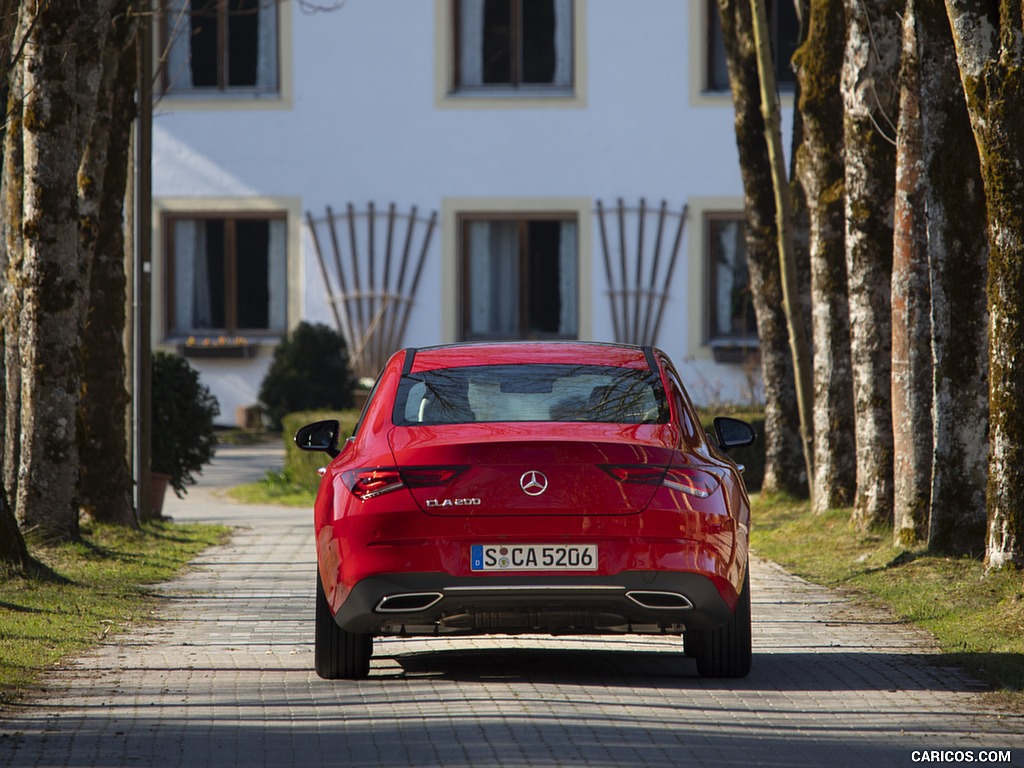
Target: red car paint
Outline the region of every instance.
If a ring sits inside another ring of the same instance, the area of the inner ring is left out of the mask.
[[[653,348],[577,342],[520,342],[454,345],[399,352],[384,367],[355,432],[326,469],[314,507],[320,585],[332,616],[345,635],[551,631],[654,631],[681,634],[689,630],[713,631],[735,611],[747,576],[749,504],[738,467],[707,438],[668,356]],[[509,551],[511,560],[561,556],[587,560],[589,568],[475,571],[471,562],[475,554]],[[591,382],[617,381],[617,370],[625,381],[641,381],[624,395],[609,395],[610,386],[592,388],[614,404],[582,405],[567,394]],[[422,416],[431,404],[441,400],[453,413],[462,394],[472,407],[447,424]],[[635,410],[630,422],[588,421],[602,408]],[[624,592],[641,602],[685,600],[690,606],[659,605],[623,608]],[[531,415],[564,407],[572,420],[536,419]],[[491,420],[485,412],[518,408],[516,420]],[[492,370],[511,378],[496,384],[475,381]],[[596,544],[596,563],[579,548]],[[577,612],[572,590],[588,596]],[[570,372],[545,383],[548,371]],[[437,603],[427,607],[418,586]],[[530,545],[551,545],[544,552]]]

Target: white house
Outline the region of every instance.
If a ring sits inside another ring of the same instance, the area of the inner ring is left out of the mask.
[[[302,319],[341,328],[361,374],[371,375],[389,353],[404,346],[493,338],[570,338],[653,343],[672,355],[697,401],[748,399],[750,366],[739,363],[756,344],[741,241],[742,203],[733,118],[712,0],[162,0],[153,156],[154,240],[153,345],[185,353],[221,402],[222,420],[232,422],[238,407],[252,404],[276,343]],[[783,17],[772,22],[785,33],[795,22]]]

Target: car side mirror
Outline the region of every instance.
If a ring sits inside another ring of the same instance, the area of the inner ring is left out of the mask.
[[[294,437],[294,441],[299,450],[325,452],[333,458],[339,456],[338,440],[340,425],[339,420],[321,420],[305,425],[298,430]]]
[[[738,419],[727,417],[716,417],[713,423],[718,445],[722,451],[727,452],[733,449],[751,446],[756,442],[757,436],[756,432],[750,424]]]

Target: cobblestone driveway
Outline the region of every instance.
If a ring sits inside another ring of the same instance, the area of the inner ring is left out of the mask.
[[[184,502],[169,500],[168,512],[178,518],[219,520],[243,527],[229,545],[204,554],[191,574],[162,588],[167,608],[159,623],[110,643],[51,678],[47,694],[0,715],[0,766],[241,766],[677,766],[879,766],[920,764],[921,756],[1024,765],[1024,720],[987,710],[977,685],[953,668],[941,666],[926,637],[760,561],[753,564],[754,670],[745,681],[701,680],[675,638],[591,640],[543,637],[377,641],[370,679],[354,682],[323,682],[312,673],[313,548],[307,511],[236,505],[218,499],[215,486],[235,480],[262,457],[238,449],[224,453]]]

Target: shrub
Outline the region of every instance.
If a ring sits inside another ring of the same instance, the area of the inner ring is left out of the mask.
[[[218,402],[206,386],[200,383],[198,373],[182,356],[156,351],[152,357],[152,416],[151,471],[171,476],[169,483],[179,498],[185,495],[187,486],[196,483],[193,473],[201,471],[202,467],[212,459],[217,441],[213,422],[220,411]]]
[[[700,409],[699,416],[705,431],[714,440],[713,420],[715,416],[726,415],[748,422],[756,431],[758,438],[754,445],[744,448],[730,451],[730,458],[745,467],[744,482],[747,489],[751,493],[760,491],[763,480],[766,462],[764,433],[765,421],[763,409],[743,410],[739,411]]]
[[[330,411],[322,411],[316,410],[288,414],[283,420],[283,440],[285,448],[285,454],[283,474],[286,481],[315,493],[320,481],[317,469],[324,466],[331,460],[326,453],[313,453],[300,450],[294,443],[294,434],[302,426],[311,422],[326,419],[338,419],[341,425],[339,442],[343,443],[352,432],[360,414],[358,410]]]
[[[283,417],[290,412],[321,409],[338,410],[352,408],[355,377],[350,368],[347,346],[342,336],[326,325],[303,322],[275,349],[272,363],[261,385],[258,398],[268,415],[269,425],[274,430],[281,429]]]

